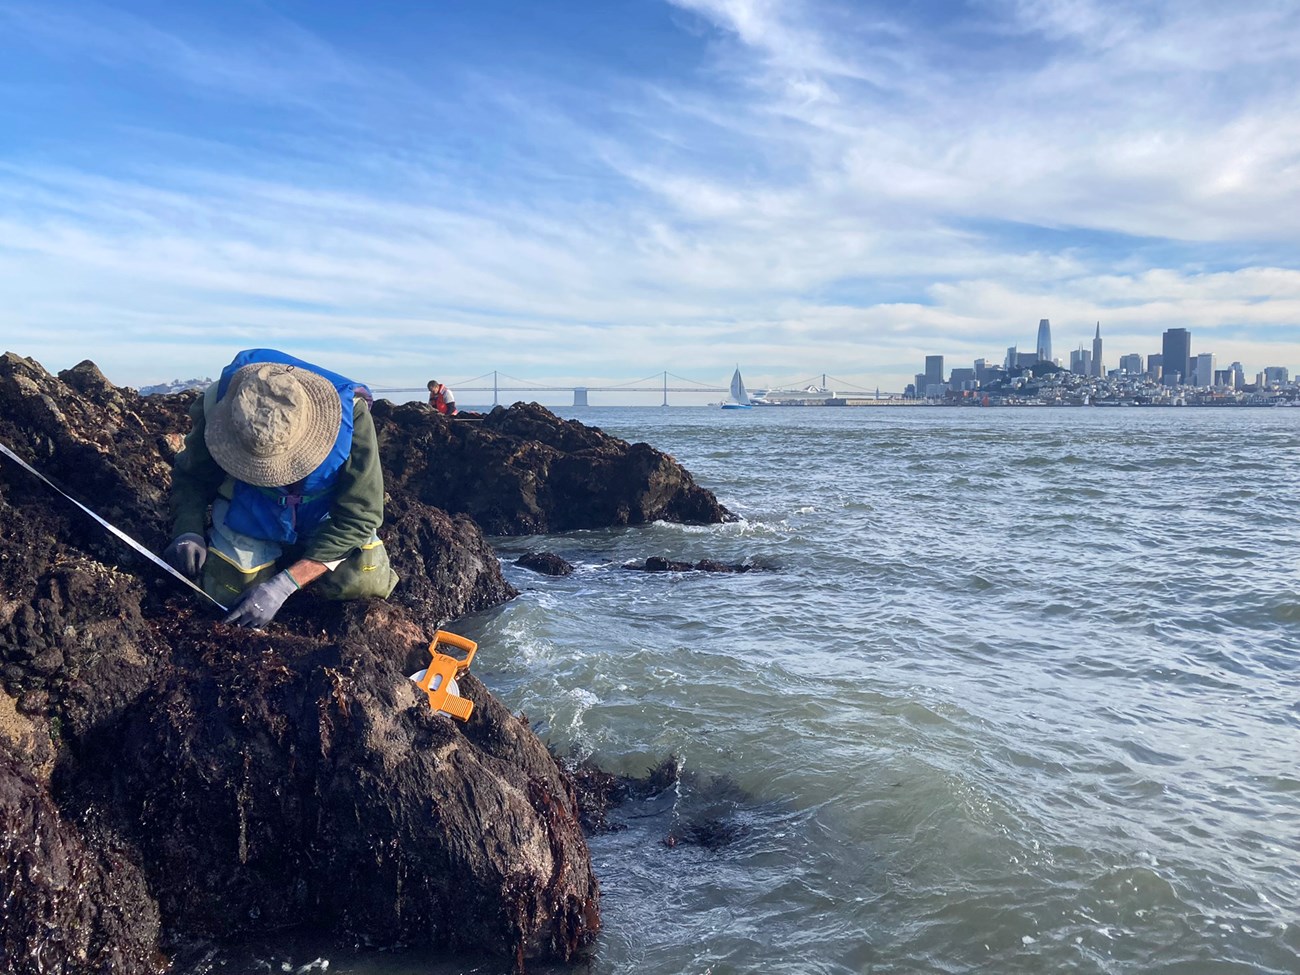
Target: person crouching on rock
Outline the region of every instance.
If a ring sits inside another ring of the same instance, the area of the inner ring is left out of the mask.
[[[309,584],[327,598],[342,600],[389,595],[398,581],[376,532],[383,519],[384,486],[369,390],[363,385],[275,350],[257,349],[240,352],[191,409],[193,426],[174,462],[170,501],[174,538],[163,554],[168,563],[193,579],[202,575],[202,588],[220,603],[234,606],[224,622],[258,628],[270,622],[290,595]]]
[[[459,412],[456,406],[454,393],[445,385],[435,380],[430,380],[427,385],[429,392],[429,405],[440,414],[454,416]]]

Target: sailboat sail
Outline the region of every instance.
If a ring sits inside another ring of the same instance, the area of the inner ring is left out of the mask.
[[[731,380],[730,393],[733,400],[737,403],[743,405],[750,405],[750,400],[742,380],[740,370],[737,368]]]

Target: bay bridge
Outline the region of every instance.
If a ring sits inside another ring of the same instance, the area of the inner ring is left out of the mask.
[[[492,393],[492,406],[500,405],[501,393],[572,392],[574,407],[589,406],[589,393],[634,393],[657,394],[662,397],[661,406],[669,406],[669,393],[729,394],[730,386],[720,386],[678,376],[665,370],[640,379],[615,383],[573,383],[552,385],[507,376],[495,370],[472,378],[445,384],[458,396],[463,393]],[[871,389],[823,373],[803,380],[789,380],[764,388],[768,395],[775,394],[786,399],[796,398],[802,392],[810,398],[824,398],[831,394],[832,384],[835,392],[868,398],[897,400],[903,394],[881,394],[879,388]],[[414,387],[372,387],[375,393],[424,393],[426,386]]]

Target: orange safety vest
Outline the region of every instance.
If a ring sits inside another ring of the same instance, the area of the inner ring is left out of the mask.
[[[445,415],[450,412],[449,406],[445,397],[446,389],[445,385],[439,385],[430,395],[429,402],[439,413]]]

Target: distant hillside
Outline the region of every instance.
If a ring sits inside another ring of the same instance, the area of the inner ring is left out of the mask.
[[[167,383],[139,387],[138,392],[142,395],[160,395],[173,394],[192,389],[204,389],[214,381],[209,378],[183,380],[175,379]]]

